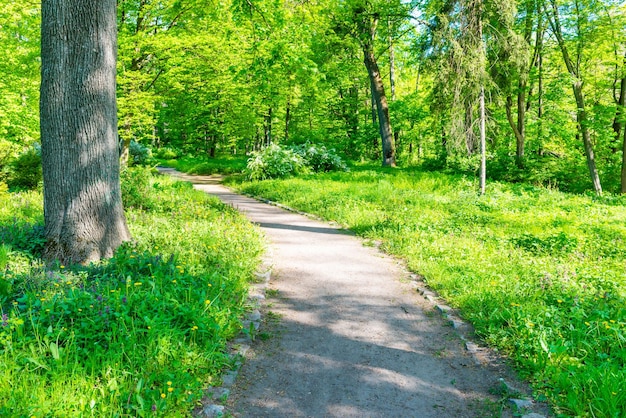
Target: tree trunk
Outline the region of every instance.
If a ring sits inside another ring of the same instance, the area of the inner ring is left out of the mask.
[[[525,125],[524,121],[525,113],[525,98],[521,97],[522,93],[518,91],[517,106],[517,120],[513,120],[512,109],[512,97],[509,95],[506,100],[506,115],[510,126],[514,133],[516,140],[516,165],[521,168],[523,166],[525,133]]]
[[[583,81],[580,76],[580,71],[579,66],[580,59],[576,59],[576,63],[572,59],[564,40],[557,6],[555,0],[550,0],[551,7],[551,11],[548,15],[550,25],[559,45],[563,58],[565,64],[572,78],[572,85],[577,107],[577,121],[579,134],[582,138],[585,151],[587,164],[594,189],[597,195],[602,195],[602,189],[600,180],[595,161],[595,156],[588,126],[588,122],[583,89]]]
[[[389,35],[389,67],[390,71],[389,76],[390,81],[391,99],[394,102],[396,98],[395,77],[395,53],[394,48],[393,39],[391,35]],[[388,21],[388,23],[388,29],[390,26]]]
[[[484,195],[486,191],[486,127],[485,121],[486,117],[485,112],[485,98],[484,87],[481,87],[479,99],[480,115],[480,148],[481,158],[479,174],[480,180],[480,194]]]
[[[372,95],[376,104],[377,113],[379,124],[379,131],[381,139],[383,152],[382,161],[382,166],[395,166],[395,146],[391,126],[389,114],[389,110],[382,79],[374,54],[373,47],[370,43],[363,44],[364,58],[364,62],[367,69],[372,87]]]
[[[119,172],[120,168],[117,132],[116,85],[116,51],[117,47],[116,0],[42,0],[41,60],[41,93],[40,106],[42,153],[44,180],[45,258],[67,264],[76,263],[87,263],[112,256],[116,248],[130,238],[123,211]]]
[[[588,126],[588,121],[584,98],[584,94],[582,90],[582,82],[576,79],[573,83],[573,89],[577,107],[577,118],[578,128],[583,140],[587,163],[594,189],[597,195],[602,195],[602,189],[598,172],[596,167],[594,150]]]
[[[289,127],[291,119],[291,107],[290,100],[288,97],[286,105],[285,122],[285,133],[284,131],[285,138],[284,136],[285,141],[288,141],[289,137]]]

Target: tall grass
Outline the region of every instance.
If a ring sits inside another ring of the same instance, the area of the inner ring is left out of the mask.
[[[626,199],[619,197],[596,198],[562,193],[526,185],[491,184],[487,196],[478,197],[474,181],[464,177],[407,170],[364,170],[352,172],[314,175],[294,179],[244,183],[238,186],[243,190],[336,221],[366,238],[382,241],[382,249],[406,259],[410,269],[424,276],[426,281],[473,323],[479,336],[512,358],[524,376],[532,380],[539,396],[549,398],[559,415],[609,417],[626,416],[626,206]]]
[[[257,265],[261,250],[261,239],[257,231],[233,210],[215,199],[192,189],[190,185],[151,175],[140,168],[124,172],[124,196],[129,224],[134,241],[120,248],[111,260],[89,266],[45,266],[38,257],[43,246],[41,195],[37,193],[0,194],[0,235],[4,244],[0,247],[0,299],[2,314],[0,329],[0,416],[187,416],[203,395],[203,388],[219,379],[220,371],[232,361],[225,353],[227,340],[240,331],[240,318],[244,311],[247,283]]]

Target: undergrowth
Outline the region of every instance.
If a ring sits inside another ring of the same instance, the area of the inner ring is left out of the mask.
[[[471,321],[480,337],[512,358],[524,376],[534,383],[539,398],[549,398],[559,416],[626,417],[626,265],[626,199],[622,197],[597,198],[567,194],[521,184],[490,184],[487,196],[477,196],[477,185],[466,177],[407,170],[360,169],[350,173],[329,173],[282,180],[243,183],[237,186],[243,191],[336,221],[367,239],[381,240],[383,249],[407,260],[409,268],[418,273],[453,306],[460,308],[465,318]]]
[[[134,241],[121,247],[112,259],[90,266],[45,266],[39,258],[43,245],[41,194],[36,192],[0,193],[0,301],[2,313],[0,328],[0,416],[46,417],[51,416],[188,416],[201,398],[205,387],[218,381],[220,371],[232,361],[225,353],[226,342],[241,330],[240,318],[244,312],[247,283],[257,265],[261,250],[261,240],[257,231],[231,208],[224,205],[215,198],[193,190],[189,184],[150,175],[143,169],[132,169],[124,173],[123,188],[128,220]]]
[[[240,173],[246,168],[247,156],[243,155],[239,156],[235,155],[218,155],[216,158],[184,156],[179,158],[172,158],[176,155],[157,153],[157,156],[162,155],[166,158],[158,158],[159,164],[177,169],[182,172],[195,175],[228,174]]]

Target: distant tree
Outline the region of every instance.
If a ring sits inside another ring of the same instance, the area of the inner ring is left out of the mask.
[[[44,256],[50,260],[58,260],[63,263],[87,263],[111,256],[116,248],[130,238],[123,211],[120,186],[116,104],[116,51],[117,47],[116,0],[42,0],[41,85],[40,113],[44,186],[44,207],[46,246]]]
[[[546,7],[546,13],[552,32],[556,39],[563,58],[564,63],[571,78],[572,87],[576,105],[576,117],[579,136],[582,138],[585,152],[587,165],[594,189],[597,195],[602,195],[602,188],[596,164],[596,160],[590,128],[589,112],[583,87],[585,82],[581,66],[584,46],[587,41],[588,23],[592,12],[587,5],[583,5],[578,1],[566,9],[566,13],[573,16],[574,23],[571,28],[564,28],[562,23],[560,6],[558,0],[548,0]],[[566,37],[569,32],[573,38],[571,44]]]

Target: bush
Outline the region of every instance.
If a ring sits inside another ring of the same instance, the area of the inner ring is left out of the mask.
[[[293,147],[293,151],[304,159],[306,165],[312,170],[316,172],[341,171],[348,171],[348,168],[346,164],[336,153],[334,149],[327,149],[324,145],[320,145],[307,143],[302,145]]]
[[[42,181],[43,177],[42,174],[41,151],[39,147],[35,146],[25,151],[9,164],[8,186],[13,189],[18,189],[29,190],[36,189]]]
[[[123,204],[126,209],[130,208],[145,209],[151,209],[155,204],[150,184],[151,175],[150,170],[142,167],[133,167],[125,169],[121,173],[121,188]]]
[[[131,141],[129,147],[130,161],[130,165],[135,166],[145,166],[153,164],[154,160],[151,150],[147,147],[135,141]]]
[[[154,157],[159,159],[166,160],[170,160],[179,158],[179,154],[174,149],[167,147],[157,149],[154,153]]]
[[[249,179],[254,180],[261,180],[275,178],[283,178],[298,174],[305,173],[308,171],[303,158],[298,154],[292,150],[273,144],[260,151],[252,153],[252,157],[248,160],[246,172]]]

